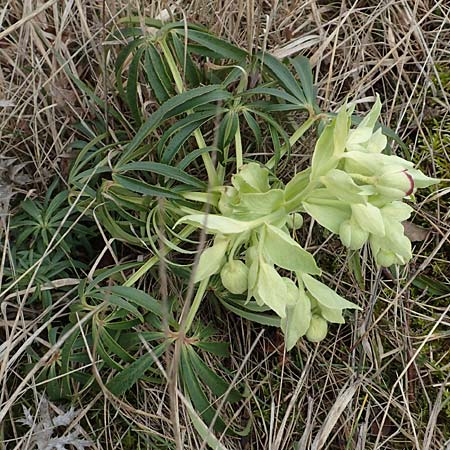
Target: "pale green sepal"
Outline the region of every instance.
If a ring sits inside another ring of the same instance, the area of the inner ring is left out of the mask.
[[[385,236],[385,228],[383,218],[381,214],[380,209],[376,207],[369,203],[365,204],[351,204],[352,213],[352,217],[361,228],[375,235],[380,236]]]
[[[288,201],[298,196],[306,189],[309,184],[311,171],[309,167],[301,172],[297,173],[287,184],[285,188],[285,200]]]
[[[408,169],[408,173],[413,177],[414,181],[415,188],[424,188],[438,183],[442,180],[435,178],[429,177],[423,174],[420,170],[410,168],[412,169]]]
[[[298,297],[299,293],[299,289],[297,285],[290,279],[286,277],[282,277],[287,289],[287,295],[286,299],[287,305],[291,306],[295,304],[296,304]]]
[[[338,157],[344,153],[348,136],[350,124],[349,116],[347,110],[347,106],[345,103],[340,109],[336,117],[336,121],[335,126],[333,139],[334,147],[334,155]]]
[[[379,116],[380,116],[382,105],[379,94],[377,94],[376,99],[370,111],[364,118],[360,123],[358,127],[368,127],[372,129],[375,127],[377,121]]]

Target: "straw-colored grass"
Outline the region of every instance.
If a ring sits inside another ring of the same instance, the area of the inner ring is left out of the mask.
[[[248,396],[235,416],[242,422],[252,419],[250,435],[244,438],[221,436],[226,449],[398,449],[435,450],[450,449],[450,218],[449,210],[450,144],[450,5],[446,0],[318,1],[211,1],[147,2],[112,0],[73,1],[43,0],[0,0],[0,158],[16,158],[8,176],[11,200],[0,199],[4,214],[0,216],[0,278],[10,257],[9,234],[10,215],[18,213],[17,199],[42,197],[55,177],[65,184],[73,153],[70,145],[78,136],[75,123],[94,118],[94,106],[63,71],[64,64],[95,90],[96,94],[111,103],[119,102],[113,87],[113,61],[102,44],[117,20],[132,10],[149,17],[168,13],[207,25],[211,31],[248,50],[264,49],[280,57],[301,53],[311,58],[322,109],[335,111],[347,96],[360,99],[360,110],[366,108],[377,91],[383,99],[383,123],[395,130],[408,145],[409,157],[428,175],[448,179],[418,198],[409,232],[414,242],[414,259],[395,274],[376,268],[366,254],[362,252],[362,287],[349,270],[348,256],[333,237],[320,245],[324,279],[364,308],[350,324],[334,328],[325,341],[315,346],[303,340],[293,352],[284,355],[281,334],[228,315],[219,319],[224,340],[231,343],[231,358],[226,363],[237,384],[246,386]],[[43,390],[48,380],[37,379],[40,371],[56,357],[68,334],[61,334],[55,342],[47,341],[47,325],[61,322],[78,295],[73,280],[64,280],[66,293],[58,295],[58,286],[47,286],[56,295],[50,307],[26,302],[36,289],[33,273],[60,243],[55,238],[42,257],[30,269],[26,288],[0,287],[0,449],[31,449],[42,419]],[[121,400],[102,390],[80,392],[73,399],[74,414],[64,433],[76,432],[78,438],[92,441],[92,449],[176,448],[175,441],[183,439],[185,449],[206,448],[189,419],[187,401],[171,382],[169,372],[167,386],[141,381]],[[303,165],[312,148],[300,145],[294,148],[293,165]],[[310,227],[305,238],[310,250],[319,250],[318,227]],[[22,404],[36,417],[32,427],[21,426]],[[56,416],[69,408],[65,404],[44,403],[48,414]],[[97,372],[94,354],[85,370],[93,372],[100,385],[109,375]],[[109,254],[108,239],[99,228],[98,237],[105,240],[96,254]],[[206,320],[214,317],[215,311],[207,305],[202,310]],[[424,275],[435,284],[424,288]],[[161,447],[154,447],[155,437],[161,438]]]

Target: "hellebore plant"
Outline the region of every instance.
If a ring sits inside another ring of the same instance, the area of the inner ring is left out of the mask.
[[[404,234],[402,222],[410,216],[412,208],[402,201],[412,196],[417,189],[437,182],[415,169],[410,161],[384,153],[388,141],[377,121],[381,108],[380,99],[356,127],[353,106],[345,104],[334,116],[320,110],[309,60],[301,55],[281,61],[266,52],[250,53],[218,38],[200,26],[183,21],[166,23],[144,18],[139,16],[121,19],[127,28],[114,33],[112,43],[124,38],[128,41],[117,56],[115,76],[120,102],[107,104],[72,74],[68,74],[113,121],[113,126],[104,127],[101,120],[79,124],[87,140],[76,143],[80,150],[69,173],[70,199],[102,225],[123,261],[110,267],[99,269],[79,286],[81,300],[73,312],[91,313],[93,308],[102,308],[85,327],[86,336],[98,344],[96,353],[117,372],[106,385],[115,395],[122,395],[150,370],[153,360],[175,345],[174,355],[179,355],[180,386],[206,425],[221,433],[229,427],[209,400],[227,395],[230,403],[242,397],[202,359],[205,350],[225,358],[224,343],[209,340],[216,333],[202,323],[198,310],[204,298],[212,295],[231,313],[267,326],[282,327],[287,350],[291,350],[302,336],[315,343],[326,338],[329,323],[344,323],[344,309],[362,309],[340,296],[321,280],[321,271],[312,255],[296,240],[306,214],[340,238],[343,245],[356,252],[367,243],[378,267],[406,263],[411,257],[411,244]],[[285,182],[277,178],[277,163],[289,160],[292,147],[312,128],[321,129],[309,167]],[[157,285],[161,260],[177,287],[173,294],[169,291],[165,303],[142,288]],[[194,236],[200,230],[212,237],[193,265],[198,246]],[[70,397],[71,388],[66,376],[73,367],[68,362],[61,365],[63,395]],[[144,337],[153,351],[136,357],[134,351]],[[196,291],[192,301],[180,301],[180,291],[190,298],[191,286]],[[73,354],[72,348],[62,348],[63,355]],[[231,434],[249,432],[230,428]],[[146,331],[134,333],[140,323]],[[259,155],[272,153],[268,161]]]
[[[344,323],[343,309],[361,309],[342,297],[317,279],[321,272],[312,255],[291,237],[289,229],[301,227],[303,221],[301,213],[307,213],[323,226],[339,236],[344,246],[357,251],[368,241],[376,262],[380,267],[407,263],[411,257],[411,245],[403,230],[402,222],[408,218],[413,209],[401,200],[410,196],[418,189],[438,182],[413,168],[413,164],[399,157],[382,154],[388,141],[379,128],[374,129],[382,105],[378,97],[372,110],[355,129],[350,129],[352,108],[342,107],[338,114],[325,128],[317,141],[310,168],[298,174],[284,187],[278,181],[271,187],[269,169],[254,162],[242,165],[232,178],[231,186],[222,186],[217,214],[189,213],[177,222],[200,227],[215,236],[213,245],[202,252],[195,275],[195,282],[202,282],[218,272],[225,290],[237,295],[246,294],[246,302],[252,301],[275,312],[280,317],[288,351],[302,335],[314,343],[321,340],[327,335],[327,323]]]

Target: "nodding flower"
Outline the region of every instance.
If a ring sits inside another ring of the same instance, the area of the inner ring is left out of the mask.
[[[415,184],[413,176],[408,172],[408,168],[399,170],[391,171],[382,175],[378,178],[377,187],[378,193],[386,197],[394,199],[400,199],[413,193],[415,188]]]

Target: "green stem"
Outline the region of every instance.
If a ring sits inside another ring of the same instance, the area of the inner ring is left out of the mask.
[[[243,160],[242,141],[241,137],[240,128],[238,124],[235,135],[235,143],[236,163],[236,167],[238,171],[243,164]]]
[[[122,286],[131,287],[142,277],[155,265],[160,261],[160,255],[155,255],[147,260]],[[180,238],[175,238],[173,241],[174,244],[178,244],[184,238],[186,238],[197,229],[191,226],[186,226],[179,234]],[[165,247],[161,252],[162,256],[169,254],[172,249]]]
[[[185,320],[184,324],[182,324],[182,328],[185,335],[189,330],[197,313],[209,283],[209,277],[200,282],[199,287],[198,285],[197,291]]]
[[[292,146],[302,137],[305,133],[315,122],[320,116],[310,116],[292,135],[289,139],[289,145]],[[276,159],[277,158],[273,157],[266,163],[266,167],[270,169],[274,169]],[[280,158],[286,154],[288,150],[288,146],[284,145],[281,149],[280,154]]]
[[[171,73],[175,82],[177,92],[180,94],[185,90],[183,81],[172,53],[164,38],[160,43],[162,49]],[[219,180],[210,155],[209,153],[202,153],[202,159],[206,169],[210,186],[213,187],[219,185]],[[207,147],[203,136],[199,128],[194,131],[194,136],[196,140],[199,149]],[[190,114],[191,110],[186,113]]]

